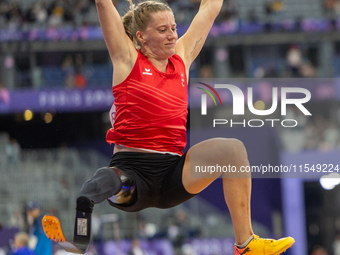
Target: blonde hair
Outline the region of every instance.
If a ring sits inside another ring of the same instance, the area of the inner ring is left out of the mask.
[[[136,36],[136,31],[144,31],[151,19],[151,14],[156,13],[160,11],[169,11],[173,14],[172,10],[167,3],[152,1],[148,0],[140,3],[136,6],[132,3],[132,0],[128,0],[130,6],[130,10],[123,16],[122,20],[124,27],[125,31],[129,38],[133,41],[136,46],[140,46]]]
[[[20,244],[24,246],[28,246],[29,242],[29,237],[27,233],[23,232],[20,232],[14,235],[16,236],[14,237],[15,241],[20,243]]]

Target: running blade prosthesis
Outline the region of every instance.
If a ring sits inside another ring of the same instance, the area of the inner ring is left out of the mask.
[[[57,218],[53,216],[45,215],[42,220],[42,224],[46,235],[49,239],[58,243],[65,251],[80,254],[85,254],[86,251],[88,247],[90,240],[89,236],[86,240],[82,240],[79,242],[72,242],[67,240],[64,235],[61,226],[60,222]]]

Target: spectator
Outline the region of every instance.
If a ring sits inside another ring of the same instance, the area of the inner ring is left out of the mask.
[[[322,135],[323,143],[323,147],[326,151],[331,150],[337,147],[337,144],[340,138],[340,135],[339,130],[335,124],[331,123],[329,123],[324,131]]]
[[[22,212],[21,212],[18,210],[16,211],[12,215],[10,219],[10,225],[13,227],[15,227],[21,230],[23,230],[25,225],[25,220],[24,220]]]
[[[144,250],[142,248],[138,239],[134,239],[132,242],[132,246],[128,252],[128,255],[147,255],[148,253]]]
[[[31,201],[27,203],[26,208],[27,215],[30,228],[30,230],[37,238],[37,243],[35,249],[35,251],[36,255],[52,255],[52,244],[51,240],[48,239],[44,232],[42,224],[42,218],[41,214],[40,207],[37,202]]]
[[[149,239],[157,238],[159,233],[158,232],[158,227],[156,224],[152,223],[148,223],[143,219],[141,219],[139,223],[138,238],[143,239],[151,240]]]
[[[99,26],[99,21],[97,13],[97,10],[95,4],[91,4],[89,7],[89,9],[84,18],[83,22],[85,26]]]
[[[43,79],[44,80],[42,71],[41,67],[37,66],[36,65],[33,69],[32,67],[32,81],[33,87],[39,89],[43,83]]]
[[[331,19],[335,19],[336,17],[336,7],[338,0],[324,0],[323,3],[324,10],[324,14],[327,18]]]
[[[271,2],[267,1],[267,3],[266,1],[264,5],[265,21],[265,30],[266,32],[270,32],[271,30],[271,26],[272,18],[274,11],[273,11]]]
[[[41,25],[45,24],[48,18],[47,8],[46,7],[46,3],[44,2],[42,3],[35,3],[32,9],[32,11],[35,16],[35,20],[37,24]]]
[[[317,148],[319,143],[320,143],[320,137],[318,136],[318,132],[314,124],[310,122],[308,122],[304,130],[305,138],[305,142],[304,149],[307,150],[312,150]]]
[[[72,25],[72,26],[76,25],[75,22],[75,18],[74,3],[68,2],[64,2],[63,6],[65,11],[64,10],[63,19],[64,24],[62,25]]]
[[[259,22],[259,19],[255,10],[256,9],[249,9],[247,13],[247,19],[250,23],[254,23],[255,24]]]
[[[265,13],[267,16],[271,16],[273,13],[274,12],[272,7],[272,3],[268,1],[266,3],[265,1],[264,7]]]
[[[172,222],[168,228],[168,236],[171,241],[172,241],[174,248],[178,251],[180,251],[185,242],[186,239],[190,237],[194,237],[198,236],[200,231],[197,229],[193,228],[190,224],[188,217],[185,211],[181,209],[180,209],[175,212],[175,217]]]
[[[78,2],[77,0],[73,7],[73,9],[74,21],[77,26],[81,26],[84,25],[84,21],[85,17],[89,10],[89,1],[87,0],[79,0]]]
[[[10,7],[11,9],[10,3],[6,0],[0,0],[0,15],[3,15],[10,11]]]
[[[53,27],[57,27],[61,25],[62,25],[63,19],[63,18],[65,11],[63,5],[63,1],[59,0],[57,0],[53,5],[51,9],[51,14],[48,21],[48,24]]]
[[[20,146],[17,141],[16,141],[13,137],[7,145],[6,148],[6,152],[8,163],[12,165],[17,165],[19,161],[20,157],[20,153],[21,149]]]
[[[61,66],[63,71],[64,71],[65,75],[65,86],[68,88],[73,88],[74,86],[75,66],[74,68],[74,65],[73,60],[71,55],[67,55],[63,61]]]
[[[25,14],[24,12],[24,16],[25,20],[23,21],[30,23],[34,23],[36,21],[36,17],[34,12],[33,11],[33,7],[35,6],[31,6],[26,12]]]
[[[300,75],[301,76],[305,78],[311,78],[316,76],[316,71],[314,67],[311,62],[311,61],[308,60],[304,62],[301,66],[299,71]]]
[[[87,79],[83,72],[83,58],[81,54],[77,54],[76,58],[75,59],[75,68],[74,83],[75,87],[79,88],[83,88],[86,87],[87,83]]]
[[[275,13],[279,13],[283,11],[285,9],[285,5],[283,1],[279,0],[277,0],[273,2],[272,5],[272,9]]]
[[[16,4],[12,4],[10,9],[9,10],[6,14],[7,24],[8,28],[11,29],[15,30],[20,28],[24,20],[24,17],[23,12],[20,7],[19,3],[14,3]]]
[[[213,74],[212,69],[210,65],[203,65],[200,70],[199,73],[199,77],[202,78],[212,78],[213,76]]]
[[[286,57],[287,63],[290,69],[291,75],[293,77],[299,77],[299,70],[302,64],[302,53],[298,45],[294,44],[295,45],[291,45],[291,46],[287,53]]]
[[[23,232],[20,232],[16,234],[14,238],[14,250],[16,250],[9,254],[12,255],[36,255],[36,253],[32,250],[29,247],[29,237],[27,233]]]

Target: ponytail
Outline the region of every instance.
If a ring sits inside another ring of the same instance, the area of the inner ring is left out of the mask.
[[[134,17],[134,12],[135,6],[132,1],[133,0],[126,0],[129,2],[130,6],[129,10],[122,18],[122,20],[125,32],[131,40],[135,45],[137,49],[138,47],[138,45],[137,40],[135,36],[136,28],[135,30]]]
[[[125,32],[132,41],[134,41],[133,30],[133,12],[134,11],[130,10],[123,16],[122,20],[125,31]]]
[[[133,11],[134,9],[134,3],[133,5],[132,0],[128,0],[128,1],[130,5],[130,10]]]

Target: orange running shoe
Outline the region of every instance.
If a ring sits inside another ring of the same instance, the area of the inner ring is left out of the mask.
[[[280,254],[285,251],[292,246],[295,242],[294,238],[290,237],[282,238],[277,240],[271,239],[260,238],[259,236],[255,235],[254,234],[254,238],[249,242],[247,246],[243,248],[238,248],[235,244],[234,249],[234,254],[237,255],[276,255]]]

